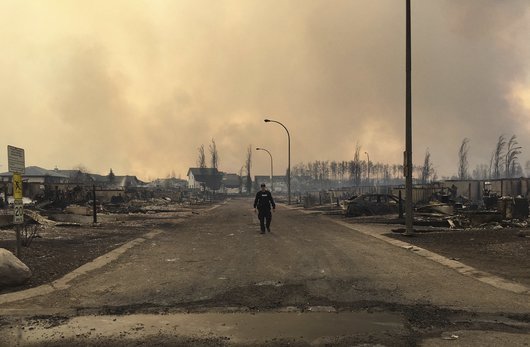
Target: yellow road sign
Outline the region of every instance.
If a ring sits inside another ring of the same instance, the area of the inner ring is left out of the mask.
[[[20,174],[16,173],[14,173],[13,176],[13,196],[15,200],[21,200],[23,197],[22,181],[22,177]]]

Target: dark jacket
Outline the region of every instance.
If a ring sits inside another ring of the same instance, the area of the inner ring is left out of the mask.
[[[275,203],[269,190],[264,192],[260,190],[260,191],[257,192],[254,203],[254,208],[258,208],[260,210],[270,210],[272,205],[273,210],[274,208],[275,210]]]

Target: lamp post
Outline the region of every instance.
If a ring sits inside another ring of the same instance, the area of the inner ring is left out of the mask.
[[[243,182],[242,174],[244,166],[243,165],[240,169],[239,174],[239,183],[240,181],[239,191],[240,195],[242,194]]]
[[[291,172],[290,167],[291,163],[290,156],[291,152],[290,151],[290,134],[287,128],[280,122],[274,120],[266,119],[263,121],[267,123],[270,122],[277,123],[283,127],[287,133],[288,139],[288,164],[287,177],[288,183],[287,181],[288,189],[288,203],[290,206],[291,202]]]
[[[370,160],[368,152],[365,151],[364,153],[366,154],[367,158],[367,177],[368,185],[370,185]]]
[[[269,154],[270,158],[270,162],[271,170],[270,168],[271,185],[271,190],[273,193],[273,161],[272,154],[268,150],[264,148],[259,148],[259,147],[255,149],[265,151]]]

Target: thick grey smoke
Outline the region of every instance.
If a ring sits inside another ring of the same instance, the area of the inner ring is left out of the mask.
[[[265,116],[280,120],[291,129],[293,162],[327,159],[345,160],[351,158],[357,141],[374,161],[400,163],[404,147],[404,45],[404,2],[392,0],[290,0],[223,0],[157,1],[26,2],[8,1],[0,2],[0,39],[7,48],[0,57],[0,102],[9,132],[4,135],[5,143],[26,147],[28,165],[71,167],[81,163],[95,171],[138,174],[141,178],[164,176],[173,170],[183,175],[196,162],[197,148],[215,138],[221,158],[220,169],[231,172],[239,172],[249,144],[270,149],[275,158],[277,173],[284,172],[286,161],[286,135],[280,126],[262,123]],[[429,146],[435,167],[442,176],[456,173],[458,148],[463,137],[470,138],[470,167],[488,160],[499,134],[517,134],[524,148],[523,161],[530,151],[528,116],[530,101],[530,54],[527,37],[530,30],[530,2],[522,0],[444,0],[436,1],[413,1],[413,88],[414,158],[418,164]],[[268,156],[256,152],[253,173],[267,173]],[[0,159],[6,158],[2,149]]]
[[[530,151],[530,142],[524,140],[528,131],[528,111],[522,108],[517,96],[521,86],[529,87],[529,65],[530,51],[524,42],[530,31],[529,2],[524,0],[506,1],[447,1],[439,2],[440,9],[426,9],[425,16],[417,19],[415,47],[415,107],[417,137],[417,144],[427,144],[436,150],[435,158],[449,166],[455,162],[455,153],[463,138],[467,137],[471,139],[470,161],[471,169],[479,162],[487,162],[495,145],[496,139],[500,134],[517,134],[524,147]],[[453,174],[454,170],[439,170]],[[437,30],[428,30],[432,25]]]

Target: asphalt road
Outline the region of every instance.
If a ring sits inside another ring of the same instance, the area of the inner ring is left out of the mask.
[[[130,249],[113,262],[74,280],[69,287],[29,299],[2,304],[0,308],[0,344],[68,345],[74,342],[90,345],[130,345],[132,340],[136,345],[223,345],[227,344],[256,345],[306,345],[310,344],[407,346],[414,345],[436,346],[457,340],[464,345],[495,345],[499,343],[524,346],[530,335],[530,296],[498,289],[380,240],[344,227],[318,215],[309,215],[280,205],[273,215],[272,234],[259,235],[259,224],[248,199],[236,199],[166,229],[156,236]]]

